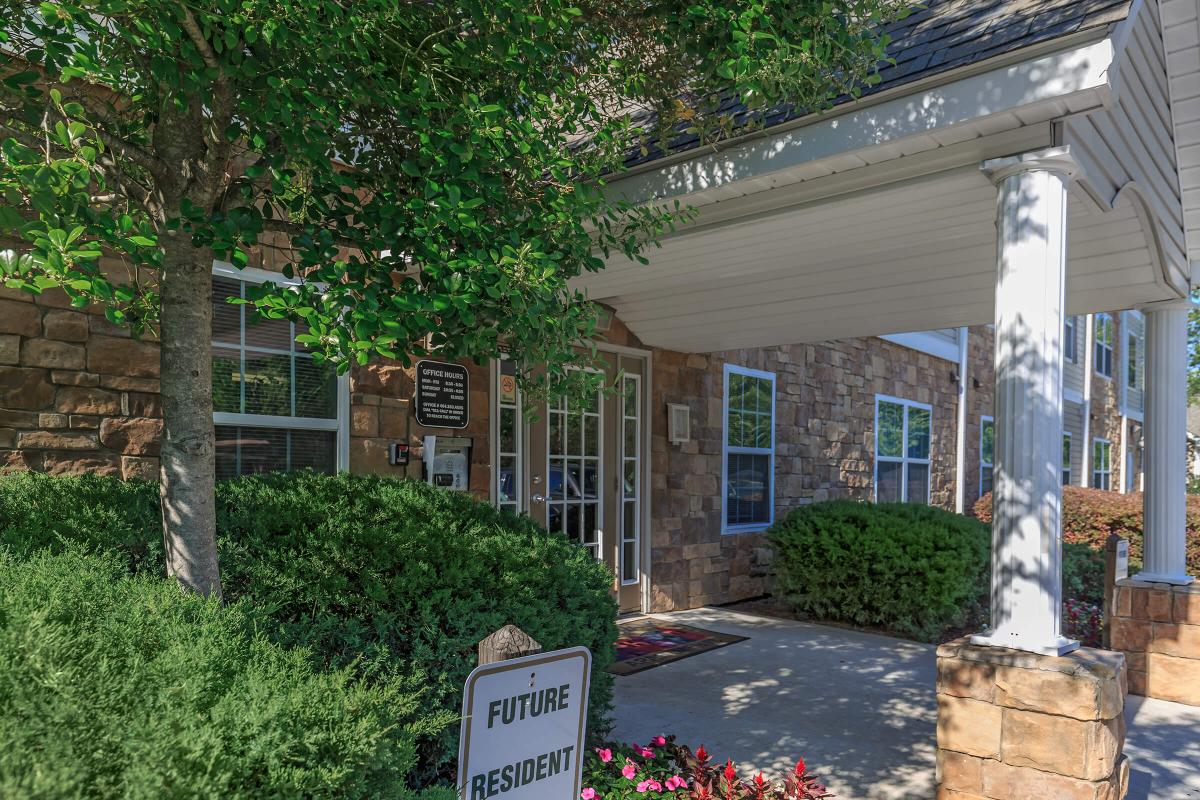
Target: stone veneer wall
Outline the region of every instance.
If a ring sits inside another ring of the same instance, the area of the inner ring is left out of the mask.
[[[73,309],[62,291],[51,290],[37,296],[0,287],[0,469],[29,469],[55,474],[92,473],[157,480],[159,443],[162,427],[159,394],[159,345],[152,339],[134,340],[126,329],[108,323],[99,308]],[[413,369],[385,361],[354,369],[351,378],[350,469],[354,472],[420,477],[422,436],[433,433],[473,438],[471,490],[485,499],[489,496],[489,369],[470,364],[472,424],[464,431],[430,430],[406,421],[412,391]],[[408,469],[388,465],[388,443],[407,439],[413,449]]]
[[[1125,665],[1122,654],[1084,648],[1062,657],[1045,656],[1000,648],[975,646],[963,638],[937,648],[937,775],[939,800],[1026,800],[1031,797],[1059,800],[1121,800],[1128,790],[1129,763],[1122,753],[1125,735],[1124,717]]]
[[[1113,649],[1124,652],[1129,670],[1129,692],[1136,694],[1200,707],[1200,584],[1175,586],[1126,579],[1118,582],[1114,593],[1111,641]]]
[[[652,610],[660,611],[753,598],[766,592],[770,553],[760,533],[721,534],[721,470],[723,426],[723,369],[725,362],[776,373],[775,519],[779,519],[793,506],[835,498],[869,499],[873,496],[875,397],[880,394],[928,403],[933,407],[931,503],[954,508],[956,386],[953,380],[954,364],[876,338],[738,351],[706,355],[654,350],[652,408]],[[666,403],[685,403],[691,410],[691,441],[677,446],[666,442]]]
[[[968,514],[972,514],[976,503],[980,497],[980,455],[982,416],[994,416],[994,332],[989,326],[977,326],[969,330],[968,351],[969,371],[967,389],[968,416],[966,446],[966,486],[964,510]]]
[[[159,349],[156,342],[133,340],[125,329],[111,325],[97,309],[74,310],[63,292],[52,289],[36,297],[20,291],[0,288],[0,468],[32,469],[54,474],[94,473],[145,478],[157,478],[161,411],[159,399]]]
[[[420,426],[412,416],[411,400],[413,396],[415,369],[390,360],[383,360],[352,370],[351,378],[350,468],[352,472],[422,479],[423,436],[431,434],[472,439],[472,447],[469,483],[470,491],[482,500],[489,500],[491,483],[490,450],[490,368],[467,362],[470,388],[469,399],[470,425],[464,430],[430,429]],[[389,445],[393,442],[407,442],[410,446],[410,464],[406,467],[389,465],[388,460]]]

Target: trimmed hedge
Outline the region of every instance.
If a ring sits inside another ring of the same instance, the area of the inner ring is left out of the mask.
[[[770,528],[767,535],[775,551],[776,593],[806,617],[883,629],[925,641],[933,641],[948,630],[965,624],[980,613],[981,596],[987,592],[989,568],[989,530],[977,520],[932,507],[906,504],[878,504],[839,500],[798,507]]]
[[[114,555],[84,555],[75,549],[52,555],[43,551],[25,562],[0,552],[0,797],[221,797],[238,798],[293,797],[360,798],[405,795],[405,779],[416,758],[413,736],[392,724],[395,708],[412,708],[415,698],[392,681],[366,685],[347,670],[319,671],[306,651],[281,648],[255,631],[263,620],[246,602],[225,606],[180,592],[175,582],[146,575],[130,576]]]
[[[1063,488],[1062,522],[1065,542],[1084,544],[1102,555],[1108,535],[1116,533],[1130,541],[1131,571],[1142,563],[1143,498],[1141,493],[1122,494],[1115,492],[1069,486]],[[1187,562],[1190,574],[1200,574],[1200,495],[1189,494],[1187,498]],[[982,521],[990,525],[992,518],[992,498],[990,493],[981,498],[974,506],[974,514]]]
[[[352,666],[355,673],[385,684],[401,680],[422,693],[419,704],[396,708],[396,721],[418,735],[418,764],[411,777],[419,786],[447,776],[456,753],[462,683],[476,662],[476,642],[506,623],[517,624],[548,649],[585,644],[595,654],[589,721],[593,731],[604,731],[611,704],[612,677],[604,669],[612,659],[616,609],[610,596],[611,574],[584,549],[521,518],[464,495],[437,490],[422,483],[365,476],[295,473],[238,479],[218,484],[218,543],[227,600],[245,599],[270,617],[269,634],[279,644],[309,647],[320,666]],[[55,478],[33,473],[0,477],[0,545],[25,554],[75,541],[92,550],[117,550],[133,573],[163,574],[156,485],[91,476]]]

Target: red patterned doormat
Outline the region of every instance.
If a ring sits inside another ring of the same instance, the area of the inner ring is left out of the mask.
[[[643,618],[619,624],[616,659],[608,668],[609,672],[616,675],[631,675],[641,671],[746,640],[748,637],[719,633],[684,625]]]

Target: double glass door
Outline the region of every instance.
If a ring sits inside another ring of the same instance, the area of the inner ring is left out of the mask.
[[[608,352],[601,367],[607,390],[598,390],[585,398],[557,398],[528,427],[528,484],[526,490],[528,514],[552,531],[560,532],[580,544],[611,569],[613,577],[613,591],[623,612],[641,610],[642,542],[644,519],[644,455],[647,445],[644,406],[645,359]]]

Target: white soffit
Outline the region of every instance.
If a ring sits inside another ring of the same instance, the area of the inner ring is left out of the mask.
[[[1200,0],[1161,0],[1160,11],[1166,55],[1184,214],[1185,231],[1193,284],[1200,284]]]
[[[689,352],[707,352],[984,324],[992,319],[995,288],[995,189],[975,164],[866,191],[701,228],[665,239],[644,267],[615,258],[604,271],[586,276],[579,285],[593,298],[612,306],[621,320],[647,345]],[[1073,197],[1069,223],[1067,312],[1075,314],[1123,308],[1171,296],[1160,284],[1156,258],[1134,203],[1123,198],[1112,211],[1101,212]]]
[[[696,206],[878,163],[995,133],[1104,107],[1112,99],[1108,71],[1114,60],[1114,45],[1103,28],[1088,33],[1106,37],[1088,42],[990,69],[968,68],[829,111],[698,156],[691,150],[684,158],[654,163],[611,180],[606,188],[607,194],[641,204],[680,198]]]

